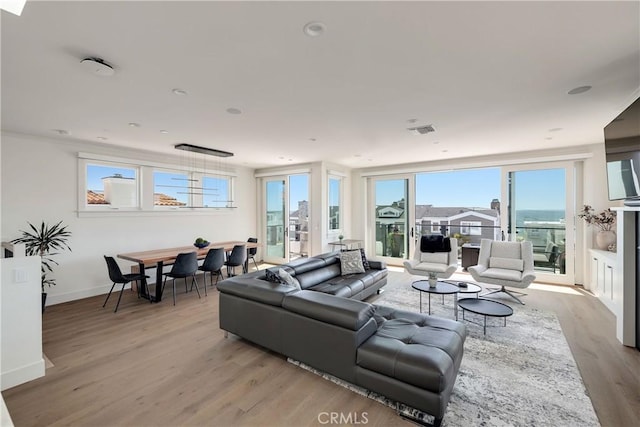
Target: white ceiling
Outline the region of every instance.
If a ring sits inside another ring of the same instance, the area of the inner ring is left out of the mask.
[[[29,0],[20,18],[2,11],[1,22],[2,130],[60,138],[54,129],[67,129],[69,138],[175,154],[174,144],[182,142],[235,152],[229,163],[258,168],[324,160],[355,168],[597,143],[603,140],[603,127],[640,94],[640,2],[168,2],[38,2]],[[102,58],[116,68],[114,77],[102,77],[87,72],[79,62],[88,55]],[[310,21],[324,22],[327,31],[315,39],[302,33],[303,26]],[[431,124],[437,131],[423,136],[409,133],[407,127]],[[569,89],[590,84],[594,89],[579,95],[567,95]],[[172,94],[174,87],[188,91],[187,97]],[[242,115],[228,114],[227,108],[240,108]],[[137,128],[127,126],[131,121],[142,125]]]

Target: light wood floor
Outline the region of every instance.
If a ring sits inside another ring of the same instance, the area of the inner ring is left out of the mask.
[[[282,357],[233,336],[226,340],[218,326],[218,293],[211,287],[208,297],[198,298],[195,292],[178,294],[176,307],[172,306],[170,297],[159,304],[147,304],[126,290],[118,314],[112,312],[115,302],[113,296],[106,309],[102,309],[103,296],[47,307],[43,324],[44,351],[54,365],[44,377],[2,392],[15,426],[318,426],[328,419],[326,413],[337,412],[371,426],[406,426],[411,424],[397,417],[394,411],[293,366]],[[640,352],[623,346],[616,342],[613,317],[602,304],[586,292],[574,288],[550,287],[551,291],[543,289],[529,289],[525,303],[557,313],[601,423],[605,427],[638,425],[640,418]],[[390,272],[390,282],[409,281],[406,273]]]

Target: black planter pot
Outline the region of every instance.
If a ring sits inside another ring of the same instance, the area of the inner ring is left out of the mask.
[[[46,292],[42,292],[42,313],[44,313],[45,309],[46,301],[47,297],[47,293]]]

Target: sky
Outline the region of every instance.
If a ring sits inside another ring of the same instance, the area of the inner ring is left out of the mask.
[[[416,173],[416,205],[432,205],[438,207],[447,207],[451,206],[489,208],[492,200],[501,198],[501,168],[485,168],[442,172]],[[546,169],[541,170],[513,172],[516,184],[516,205],[518,210],[565,210],[565,174],[564,169]],[[388,180],[378,180],[376,187],[378,205],[388,205],[401,199],[405,192],[403,179],[392,179]]]

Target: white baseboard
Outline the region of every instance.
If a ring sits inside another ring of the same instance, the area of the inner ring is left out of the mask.
[[[7,372],[2,372],[0,379],[1,390],[5,390],[43,376],[45,375],[45,363],[42,357],[38,361]]]
[[[76,291],[59,294],[52,295],[51,293],[48,294],[47,299],[46,306],[48,306],[62,303],[91,297],[99,295],[106,295],[109,291],[112,285],[106,285],[88,289],[84,289]],[[114,291],[120,291],[120,285],[117,285],[114,289]],[[130,284],[125,285],[125,290],[130,288]]]
[[[14,427],[14,425],[11,418],[7,408],[5,404],[4,400],[0,394],[0,425],[4,427]]]

